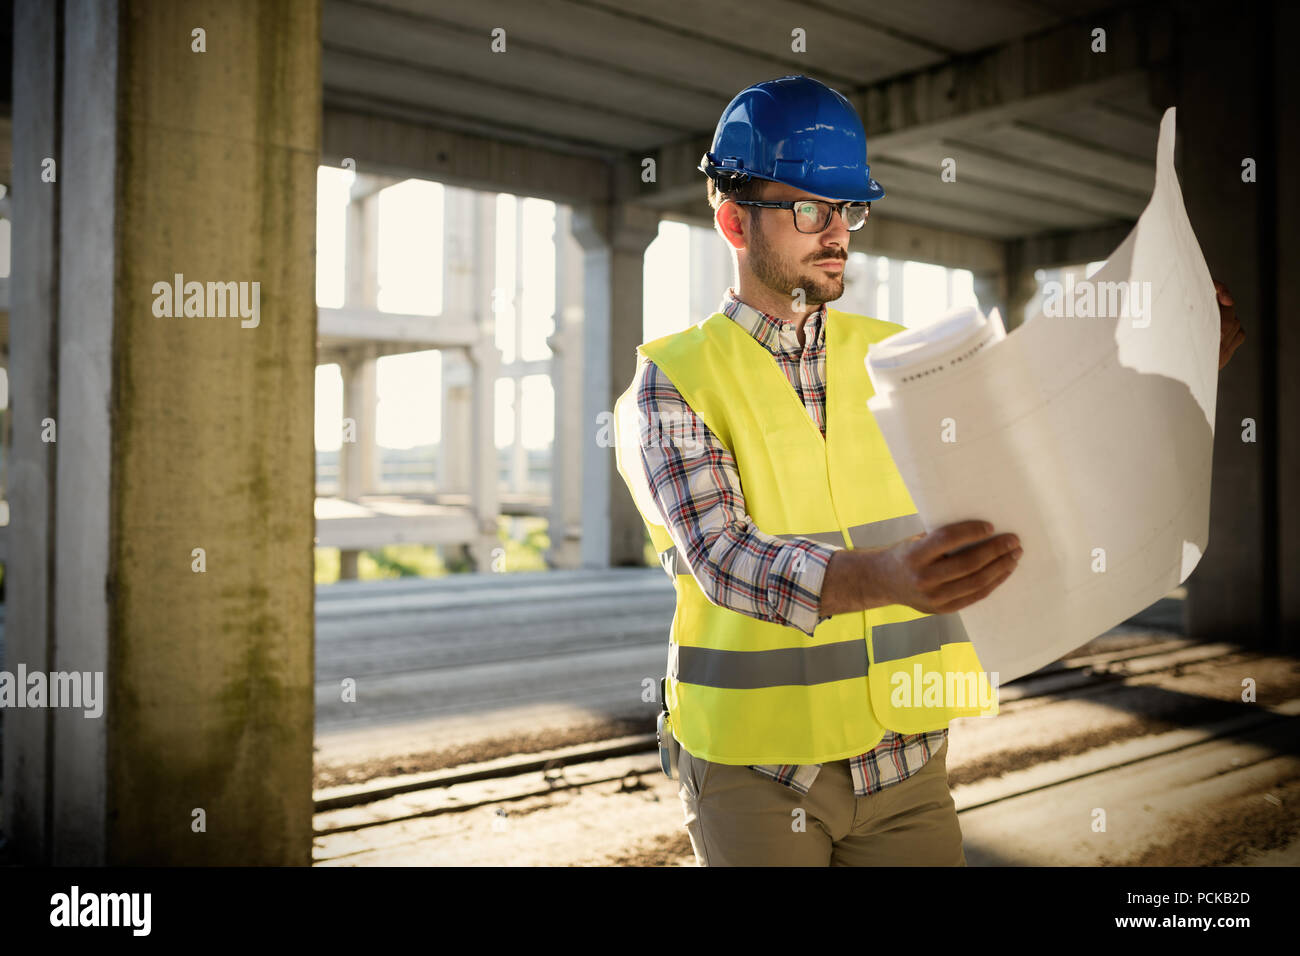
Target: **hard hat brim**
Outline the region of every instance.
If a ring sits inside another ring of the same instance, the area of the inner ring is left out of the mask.
[[[845,201],[854,202],[873,202],[883,198],[886,194],[884,189],[875,179],[868,177],[862,188],[842,188],[826,192],[810,188],[808,184],[791,179],[772,177],[750,172],[746,174],[749,178],[779,183],[803,190],[826,199],[839,202]]]
[[[813,187],[806,176],[789,177],[769,175],[745,168],[743,164],[731,161],[724,165],[710,152],[705,152],[696,168],[720,184],[729,178],[738,183],[753,179],[775,182],[807,191],[834,201],[873,202],[883,198],[886,194],[884,189],[870,174],[870,166],[865,167],[865,182],[841,179],[829,193]],[[858,171],[857,176],[861,176],[863,171]]]

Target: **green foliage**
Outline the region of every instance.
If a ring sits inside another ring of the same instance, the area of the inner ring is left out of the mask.
[[[545,570],[547,566],[544,557],[545,551],[550,545],[546,518],[518,518],[523,534],[522,541],[509,538],[510,521],[505,517],[500,517],[498,525],[498,540],[502,542],[505,549],[504,562],[498,561],[495,566],[500,567],[504,572]]]
[[[430,546],[411,543],[401,543],[363,552],[358,561],[358,573],[364,579],[420,576],[425,577],[441,577],[447,573],[446,567],[434,548]]]

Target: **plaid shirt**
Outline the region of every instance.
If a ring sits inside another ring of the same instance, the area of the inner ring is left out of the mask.
[[[746,512],[737,465],[732,455],[691,409],[667,377],[649,360],[642,363],[635,393],[642,421],[661,423],[662,434],[680,441],[642,441],[640,451],[646,478],[671,537],[710,601],[748,616],[793,627],[811,636],[817,624],[829,617],[817,614],[826,565],[838,547],[806,539],[788,540],[760,532]],[[741,302],[729,287],[719,307],[771,353],[815,423],[825,435],[825,305],[810,313],[804,325],[805,345],[799,345],[796,324],[759,311]],[[887,730],[876,748],[848,760],[856,795],[865,796],[899,782],[919,770],[948,737],[946,729],[905,736]],[[753,765],[753,769],[806,795],[822,765]]]

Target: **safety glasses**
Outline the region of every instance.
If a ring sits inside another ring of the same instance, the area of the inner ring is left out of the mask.
[[[871,202],[833,202],[821,200],[764,201],[744,200],[731,200],[739,205],[791,210],[796,229],[801,233],[816,234],[826,229],[830,224],[832,216],[836,211],[840,212],[849,231],[856,231],[864,225],[869,215]]]

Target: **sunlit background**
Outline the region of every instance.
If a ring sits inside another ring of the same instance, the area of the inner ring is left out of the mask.
[[[495,310],[495,340],[504,362],[550,358],[546,338],[555,331],[555,203],[503,194],[497,194],[495,289],[514,289],[519,268],[523,270],[522,334],[517,341],[512,297],[503,294]],[[436,183],[408,179],[379,192],[378,304],[380,311],[433,316],[442,314],[443,187]],[[437,451],[441,436],[441,364],[436,350],[381,357],[377,363],[377,438],[384,460],[382,491],[434,491]],[[554,435],[554,396],[548,375],[526,375],[517,380],[504,376],[496,382],[494,441],[500,457],[502,490],[543,493],[549,492],[549,451]],[[951,307],[976,303],[970,271],[853,252],[846,275],[847,283],[874,269],[876,300],[863,311],[911,327],[935,320]],[[681,329],[706,317],[689,313],[691,232],[701,241],[722,242],[711,230],[665,220],[645,255],[643,338],[649,339]],[[339,309],[344,303],[345,216],[351,172],[322,166],[318,174],[317,305]],[[328,454],[340,450],[344,392],[338,364],[317,366],[315,437],[322,460],[318,476],[321,492],[327,492],[335,469]],[[515,487],[516,475],[509,465],[517,438],[529,461],[523,487]],[[732,276],[725,275],[716,290],[719,299]],[[516,235],[517,217],[522,223],[522,243]],[[901,284],[901,295],[890,290],[894,283]]]
[[[553,357],[546,340],[556,331],[556,203],[499,192],[486,208],[495,210],[494,337],[506,372],[495,380],[493,411],[498,490],[501,494],[550,498],[556,401],[550,374],[529,374],[520,363],[543,362]],[[378,357],[375,365],[377,470],[370,494],[432,497],[448,490],[439,486],[443,415],[443,365],[438,349]],[[436,317],[444,311],[445,240],[457,230],[444,230],[444,186],[435,182],[410,179],[383,188],[377,195],[376,302],[379,312]],[[664,219],[644,256],[643,341],[680,330],[707,317],[707,309],[692,315],[692,288],[697,302],[716,302],[734,278],[722,240],[710,229]],[[852,252],[845,270],[846,291],[837,307],[914,327],[933,322],[955,307],[978,304],[971,271]],[[338,309],[346,304],[346,217],[354,174],[343,168],[318,168],[317,306]],[[343,435],[344,381],[339,364],[321,364],[316,369],[315,433],[318,496],[339,496],[339,458]],[[359,552],[355,574],[361,578],[416,574],[432,576],[471,568],[464,551],[403,542]],[[499,537],[511,570],[546,569],[547,519],[535,516],[501,516]],[[339,550],[317,548],[317,581],[330,582],[339,577]],[[1034,273],[1039,286],[1068,272],[1092,274],[1101,262]],[[1041,293],[1025,307],[1027,315],[1039,301]],[[699,255],[700,249],[719,251],[719,256]]]

